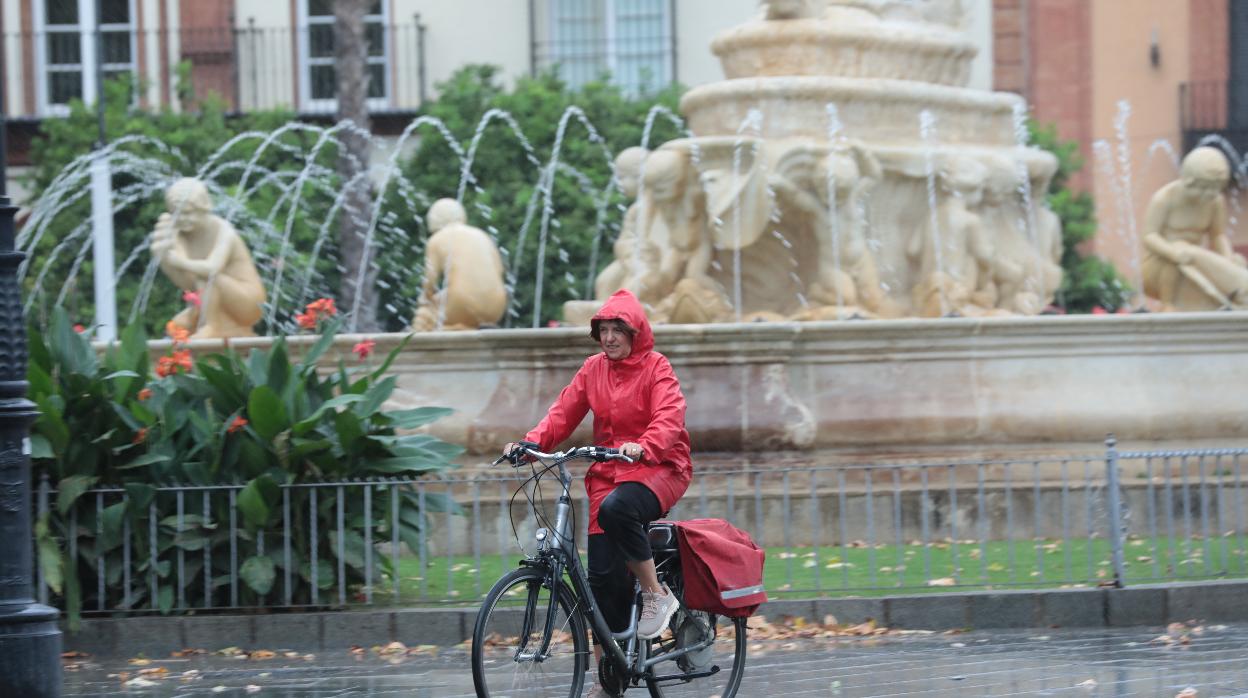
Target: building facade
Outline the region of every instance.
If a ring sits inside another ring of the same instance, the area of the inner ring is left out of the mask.
[[[1237,156],[1248,148],[1248,3],[1231,0],[994,0],[994,82],[996,89],[1018,92],[1027,99],[1038,122],[1056,124],[1060,136],[1078,142],[1086,164],[1072,184],[1095,195],[1100,231],[1093,245],[1096,252],[1113,260],[1129,281],[1136,283],[1144,211],[1153,192],[1177,176],[1177,159],[1210,136]],[[1233,241],[1243,252],[1248,246],[1248,221],[1236,217]],[[1248,200],[1240,189],[1232,187],[1233,209],[1240,210]]]

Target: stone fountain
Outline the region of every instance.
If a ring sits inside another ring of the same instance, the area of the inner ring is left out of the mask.
[[[828,3],[773,0],[758,17],[716,39],[727,80],[690,90],[682,104],[689,136],[651,149],[646,142],[614,156],[619,189],[635,200],[625,216],[615,258],[594,286],[597,296],[627,285],[652,306],[657,348],[672,360],[688,398],[687,423],[696,451],[817,451],[822,460],[902,453],[928,458],[1038,451],[1089,451],[1112,430],[1123,444],[1216,445],[1248,438],[1242,395],[1248,392],[1248,328],[1239,314],[1208,312],[1066,317],[1039,315],[1059,282],[1060,223],[1040,202],[1057,165],[1051,155],[1026,147],[1025,106],[1018,97],[965,88],[974,47],[960,35],[958,1],[836,0]],[[596,351],[583,326],[536,330],[538,311],[531,330],[424,331],[409,340],[389,370],[398,375],[397,406],[450,405],[457,413],[431,426],[440,437],[485,454],[533,426],[588,353]],[[291,184],[259,165],[259,153],[297,129],[316,133],[316,147],[333,142],[335,130],[293,123],[264,137],[246,163],[211,161],[201,169],[223,214],[270,251],[256,262],[277,280],[267,286],[270,318],[321,293],[313,264],[335,216],[324,217],[307,268],[282,269],[290,248],[290,223],[306,186],[333,212],[343,203],[313,159]],[[526,231],[548,242],[551,180],[560,170],[558,142],[540,168],[527,219],[484,234],[506,249],[523,249]],[[424,115],[405,128],[400,146],[420,128],[437,128],[460,158],[461,190],[472,183],[472,154],[490,119],[508,119],[494,110],[484,115],[471,145],[461,148],[441,123]],[[262,186],[281,185],[288,213],[245,220],[239,199]],[[176,172],[132,167],[137,183],[116,206],[131,205],[163,190]],[[394,180],[407,208],[423,210],[434,201],[402,180],[392,160],[378,175],[382,191]],[[424,294],[434,327],[453,327],[455,303],[432,286]],[[26,245],[33,247],[60,205],[54,197],[34,217]],[[324,361],[348,360],[359,335],[341,335]],[[373,336],[379,354],[404,342],[406,334]],[[230,340],[238,352],[272,343],[269,336]],[[157,269],[151,266],[130,317],[141,311]],[[71,254],[82,238],[81,225],[56,246]],[[493,307],[472,310],[469,327],[498,316]],[[58,192],[68,198],[82,167],[68,172]],[[195,339],[193,350],[219,351],[221,339]],[[590,301],[566,307],[571,320],[598,306]],[[559,139],[578,113],[574,106],[560,120]],[[306,335],[289,340],[294,353],[316,340]],[[213,180],[241,167],[240,183]],[[514,131],[535,164],[539,160],[522,133]],[[385,232],[387,216],[375,211],[377,234]],[[378,244],[411,244],[401,235]],[[572,439],[589,439],[588,423]]]
[[[680,103],[692,137],[665,144],[641,162],[640,190],[624,234],[642,241],[628,249],[657,248],[657,265],[636,253],[631,277],[617,285],[598,281],[598,302],[622,284],[652,304],[657,319],[671,323],[857,317],[1035,315],[1049,303],[1060,281],[1060,230],[1038,222],[1038,208],[1058,163],[1050,153],[1026,146],[1025,105],[1019,96],[966,88],[976,48],[960,34],[959,2],[896,3],[877,0],[833,0],[829,2],[764,2],[764,14],[717,37],[711,47],[722,63],[727,80],[691,89]],[[583,323],[598,303],[574,301],[564,308],[568,320]]]

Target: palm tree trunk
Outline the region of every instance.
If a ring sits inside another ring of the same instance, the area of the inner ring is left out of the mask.
[[[375,259],[376,240],[367,240],[373,208],[371,187],[367,177],[370,125],[367,104],[369,74],[367,68],[367,44],[364,18],[371,0],[334,0],[338,123],[347,122],[339,134],[341,145],[337,170],[343,182],[345,199],[339,224],[341,259],[344,269],[340,292],[341,306],[349,315],[347,326],[351,331],[368,332],[378,331]]]

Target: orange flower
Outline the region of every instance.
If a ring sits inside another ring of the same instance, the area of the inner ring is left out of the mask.
[[[85,326],[81,324],[74,324],[73,328],[75,332],[80,334],[86,331]]]
[[[193,366],[192,356],[190,350],[184,349],[173,352],[171,356],[163,356],[159,358],[155,371],[157,375],[162,378],[179,372],[179,369],[186,371],[190,371]]]
[[[165,330],[166,334],[171,338],[174,344],[181,344],[187,342],[190,336],[190,331],[171,320],[166,325]]]
[[[315,314],[309,312],[295,315],[295,319],[301,329],[315,329],[317,324],[317,318]]]
[[[138,396],[137,395],[139,401],[145,401],[151,398],[153,393],[151,389],[145,387],[139,391]]]
[[[240,415],[236,416],[227,429],[227,433],[234,433],[246,426],[250,422]]]
[[[321,298],[308,304],[307,311],[316,313],[318,315],[334,316],[337,312],[333,298]]]
[[[358,359],[363,360],[369,357],[375,348],[376,342],[371,339],[366,339],[354,345],[352,351],[357,355]]]
[[[136,433],[132,440],[132,444],[140,444],[146,441],[148,433],[148,427],[141,427]]]

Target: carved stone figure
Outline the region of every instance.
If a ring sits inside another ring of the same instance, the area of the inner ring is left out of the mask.
[[[883,174],[879,161],[858,143],[841,148],[804,145],[793,148],[782,156],[770,181],[788,220],[796,213],[808,219],[818,256],[815,277],[806,292],[812,306],[800,312],[798,319],[825,319],[855,315],[892,317],[900,314],[899,308],[883,293],[874,256],[868,248],[866,238],[865,199]],[[825,309],[820,306],[834,306],[837,310]]]
[[[229,338],[254,336],[253,326],[260,320],[266,293],[245,242],[229,222],[213,214],[211,197],[204,183],[194,178],[183,178],[171,185],[165,193],[167,212],[160,215],[151,236],[151,253],[158,260],[161,270],[179,288],[197,298],[171,320],[191,332],[191,338]]]
[[[1050,297],[1045,290],[1060,283],[1061,270],[1047,261],[1047,253],[1041,251],[1031,242],[1019,194],[1019,173],[1014,162],[1004,157],[992,157],[989,161],[984,190],[983,219],[992,236],[993,248],[991,269],[997,295],[997,307],[1003,310],[1024,315],[1032,315],[1041,311]]]
[[[968,157],[954,157],[940,174],[939,180],[943,195],[936,212],[935,230],[931,223],[910,239],[906,253],[918,266],[917,282],[912,291],[912,301],[916,312],[923,317],[937,317],[947,314],[980,315],[995,305],[996,292],[991,273],[994,257],[992,241],[975,210],[981,203],[987,170],[982,164]]]
[[[689,152],[680,147],[666,147],[652,153],[646,160],[642,177],[642,205],[638,222],[639,236],[662,251],[658,280],[630,279],[628,286],[643,302],[654,303],[666,296],[678,281],[687,278],[700,284],[713,285],[707,273],[712,251],[710,238],[706,230],[707,206]]]
[[[614,259],[597,277],[595,283],[595,300],[604,301],[621,288],[632,278],[647,278],[648,274],[639,267],[648,260],[653,260],[658,254],[657,248],[648,240],[639,245],[637,222],[639,205],[634,201],[627,209],[617,238],[613,247]],[[649,151],[640,147],[630,147],[620,152],[614,160],[614,172],[621,194],[629,199],[637,198],[642,166]]]
[[[1161,302],[1167,310],[1205,310],[1223,308],[1248,308],[1248,264],[1243,256],[1233,251],[1226,231],[1227,211],[1223,193],[1231,173],[1225,156],[1216,148],[1200,147],[1189,153],[1182,161],[1180,178],[1164,186],[1152,196],[1145,215],[1143,241],[1145,252],[1142,268],[1145,293]]]
[[[424,279],[419,305],[413,321],[413,331],[474,329],[499,322],[505,312],[507,300],[501,256],[494,242],[487,233],[468,224],[465,209],[455,199],[440,199],[433,204],[426,217],[426,223],[432,234],[426,246]]]

